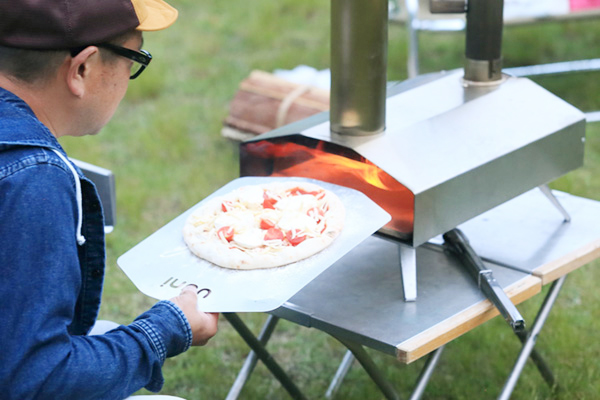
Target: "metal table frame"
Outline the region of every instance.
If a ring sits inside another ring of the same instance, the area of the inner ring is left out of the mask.
[[[245,341],[251,349],[237,377],[226,398],[228,400],[233,400],[238,398],[244,386],[249,379],[259,358],[282,385],[293,399],[305,399],[305,397],[293,381],[278,364],[265,348],[280,318],[273,315],[269,315],[258,337],[254,336],[238,315],[234,313],[224,313],[223,315]],[[505,400],[510,398],[528,358],[531,358],[540,373],[546,382],[551,388],[556,389],[558,385],[550,368],[539,353],[535,351],[534,347],[549,314],[566,279],[566,274],[553,283],[536,317],[531,330],[521,335],[517,335],[523,345],[521,350],[498,399]],[[356,359],[378,387],[386,399],[396,399],[400,398],[393,386],[384,377],[377,366],[361,345],[355,342],[336,338],[348,349],[333,378],[325,395],[328,399],[333,398],[342,383],[354,360]],[[416,400],[421,398],[432,375],[438,363],[445,346],[441,346],[429,354],[409,399]]]
[[[522,289],[523,297],[511,296],[513,302],[518,303],[538,293],[543,284],[552,284],[529,330],[515,334],[522,343],[522,348],[497,399],[509,399],[527,361],[530,357],[546,383],[554,390],[558,385],[548,365],[534,347],[562,287],[568,273],[593,260],[600,257],[600,239],[594,235],[592,227],[600,224],[600,203],[562,193],[560,199],[572,213],[573,221],[546,228],[544,234],[549,237],[541,243],[532,238],[534,248],[527,251],[527,262],[515,263],[511,259],[499,260],[497,254],[502,249],[511,248],[500,239],[487,249],[485,235],[473,244],[478,253],[501,274],[505,269],[539,281],[538,291]],[[293,302],[302,304],[302,295],[304,291],[310,292],[312,283],[289,301],[269,315],[257,339],[236,313],[223,314],[249,346],[251,351],[227,397],[228,400],[236,399],[250,376],[257,361],[261,360],[282,385],[292,398],[299,399],[305,398],[301,391],[267,351],[266,346],[280,317],[305,326],[314,327],[334,337],[348,349],[324,397],[329,398],[334,396],[354,360],[358,361],[387,399],[396,399],[400,396],[382,374],[363,346],[381,351],[386,344],[376,343],[369,337],[349,334],[347,328],[342,327],[327,314],[315,316],[314,311],[303,310]],[[548,218],[556,217],[543,206],[538,204],[544,196],[540,191],[525,194],[461,226],[464,231],[472,237],[500,221],[509,225],[514,225],[515,220],[521,221],[519,232],[515,233],[514,240],[519,240],[541,229],[539,224],[548,225]],[[451,337],[418,349],[413,355],[398,358],[407,363],[429,353],[412,393],[410,399],[421,398],[440,358],[445,344],[492,317],[481,318],[473,316],[473,323],[461,332],[452,331]],[[531,215],[531,223],[522,223],[518,210],[524,207],[523,214]],[[328,271],[314,281],[325,281],[334,275]],[[539,221],[539,215],[549,215],[544,221]],[[507,291],[508,278],[502,278]],[[428,298],[421,298],[417,302],[426,302]],[[438,248],[436,257],[442,257]],[[448,331],[440,332],[448,337]],[[488,301],[490,310],[495,310]],[[434,248],[439,245],[434,244],[428,247]],[[515,252],[522,251],[516,246]],[[476,282],[470,282],[477,288]],[[510,263],[516,264],[512,269]]]

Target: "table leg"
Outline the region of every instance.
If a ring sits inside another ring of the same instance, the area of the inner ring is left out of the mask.
[[[416,386],[411,395],[410,400],[419,400],[422,396],[430,379],[433,372],[436,367],[444,347],[442,346],[433,352],[432,352],[424,366],[418,379]],[[352,363],[355,359],[352,353],[352,351],[348,350],[343,359],[329,387],[325,397],[329,399],[333,397],[339,388]]]
[[[430,355],[424,366],[418,379],[417,384],[411,395],[410,400],[419,400],[422,396],[428,383],[431,376],[441,356],[444,346],[441,346],[433,352]]]
[[[252,333],[236,313],[223,313],[224,316],[233,327],[270,371],[283,386],[293,399],[304,399],[305,398],[298,388],[279,365],[267,351],[263,345]]]
[[[228,394],[225,400],[235,400],[238,398],[241,391],[248,380],[256,365],[258,358],[255,351],[251,349],[242,367],[239,372],[237,377]],[[261,345],[265,346],[274,330],[280,318],[269,314],[268,317],[258,337],[258,340]]]
[[[360,344],[358,344],[338,338],[335,338],[338,340],[351,351],[354,356],[359,362],[374,382],[380,389],[384,395],[389,400],[398,400],[399,398],[396,392],[387,380],[383,376],[371,358]]]
[[[325,398],[330,399],[336,394],[344,378],[348,372],[355,358],[349,349],[344,356],[342,361],[339,366],[334,377],[331,382],[325,395]]]
[[[541,355],[534,348],[532,351],[530,356],[543,378],[546,382],[551,388],[557,388],[557,383],[552,372],[550,368]],[[527,330],[523,332],[514,332],[519,338],[522,344],[525,345],[529,334]]]
[[[507,400],[509,399],[528,358],[529,358],[532,352],[539,334],[552,308],[562,286],[566,278],[566,274],[553,283],[549,292],[547,295],[537,316],[530,332],[526,339],[522,349],[510,375],[504,386],[498,400]]]

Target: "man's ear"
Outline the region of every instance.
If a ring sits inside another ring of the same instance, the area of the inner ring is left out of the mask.
[[[81,98],[85,93],[89,77],[94,67],[99,59],[99,49],[95,46],[88,46],[74,57],[73,57],[68,60],[66,82],[68,87],[72,94],[79,98]]]

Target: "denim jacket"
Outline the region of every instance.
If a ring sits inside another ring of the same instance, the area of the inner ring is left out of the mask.
[[[182,311],[173,302],[161,301],[130,324],[98,336],[86,336],[98,315],[104,274],[105,254],[102,208],[95,187],[82,173],[67,160],[64,151],[50,131],[38,120],[28,105],[12,93],[0,88],[0,345],[0,396],[4,399],[123,399],[144,386],[151,391],[159,391],[163,383],[161,368],[166,358],[187,350],[191,344],[191,329]]]

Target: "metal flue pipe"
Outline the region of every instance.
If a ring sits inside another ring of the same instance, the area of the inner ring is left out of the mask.
[[[465,80],[477,82],[490,82],[502,80],[502,54],[503,8],[504,0],[469,0],[467,4],[466,21],[466,45]]]
[[[382,133],[385,129],[387,66],[388,0],[331,0],[331,79],[330,102],[330,130],[343,135],[362,136]]]

